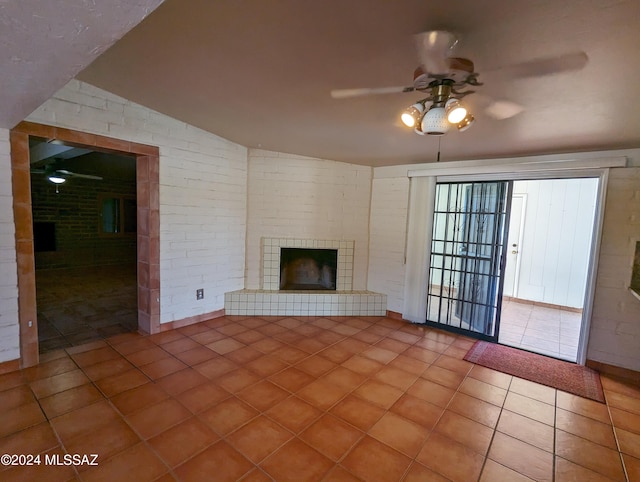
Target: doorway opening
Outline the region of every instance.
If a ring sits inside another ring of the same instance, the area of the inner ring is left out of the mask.
[[[29,141],[36,289],[39,352],[43,353],[57,349],[81,344],[138,329],[137,309],[136,242],[137,221],[136,210],[136,159],[132,156],[98,152],[87,149],[50,143],[41,138],[30,137]]]
[[[600,177],[585,176],[580,178],[555,178],[526,180],[438,182],[436,187],[427,294],[427,323],[433,326],[571,361],[578,361],[583,325],[583,312],[587,302],[588,274],[592,268],[593,234],[595,230]]]
[[[514,181],[508,233],[499,343],[574,362],[577,360],[589,263],[596,212],[598,185],[598,178],[573,178]]]
[[[46,125],[23,122],[10,131],[13,199],[18,275],[18,312],[20,347],[20,367],[24,368],[36,365],[39,361],[38,327],[34,241],[34,227],[32,210],[29,137],[37,137],[50,144],[88,149],[96,152],[126,156],[135,158],[136,183],[136,270],[137,325],[139,330],[148,333],[160,332],[159,221],[159,148],[155,147]],[[50,234],[47,242],[51,243],[52,228],[50,224],[41,228]]]

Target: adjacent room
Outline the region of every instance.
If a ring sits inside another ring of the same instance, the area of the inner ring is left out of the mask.
[[[640,97],[636,96],[640,59],[639,3],[631,0],[506,1],[432,3],[421,0],[270,0],[111,0],[104,2],[49,2],[7,0],[0,8],[0,165],[6,175],[0,178],[0,431],[0,480],[237,481],[640,481],[640,254]]]

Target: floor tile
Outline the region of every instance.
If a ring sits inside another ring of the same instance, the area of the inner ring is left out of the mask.
[[[50,425],[46,420],[42,422],[31,426],[23,430],[4,437],[0,438],[0,453],[5,454],[38,454],[56,447],[59,445],[59,441]]]
[[[483,465],[484,457],[472,450],[444,436],[434,432],[429,437],[417,457],[416,460],[428,468],[454,482],[466,482],[478,479]],[[464,460],[464,464],[459,462]]]
[[[606,405],[598,402],[558,390],[557,393],[557,407],[606,423],[610,423],[610,419],[609,412]]]
[[[405,482],[449,482],[449,479],[442,476],[432,470],[417,462],[413,462],[407,472],[403,480]]]
[[[457,391],[453,398],[447,407],[447,409],[487,426],[495,429],[501,411],[500,407],[494,405],[489,403]]]
[[[177,395],[189,389],[197,386],[207,381],[206,377],[195,370],[191,368],[186,368],[163,377],[156,380],[156,385],[171,395]]]
[[[166,399],[154,405],[143,408],[126,417],[128,422],[137,433],[144,439],[148,439],[156,435],[190,417],[191,412],[174,399]]]
[[[488,454],[489,459],[509,468],[534,480],[543,482],[546,481],[551,482],[553,479],[553,455],[550,453],[506,435],[499,432],[496,432]]]
[[[364,433],[352,426],[331,415],[327,414],[317,420],[299,435],[301,439],[317,450],[321,453],[335,461],[337,461],[343,457],[364,434]]]
[[[531,482],[531,479],[490,459],[487,459],[480,478],[479,482]],[[561,482],[561,479],[556,479],[560,482]],[[584,482],[582,478],[580,480]]]
[[[390,409],[390,411],[416,423],[427,430],[431,430],[436,424],[444,412],[444,409],[418,398],[405,393]]]
[[[400,397],[403,393],[402,391],[390,385],[373,380],[368,380],[358,387],[353,393],[364,400],[371,402],[385,409],[390,408]]]
[[[156,385],[152,383],[147,383],[134,388],[114,396],[111,400],[113,404],[122,414],[127,415],[139,410],[146,408],[170,397],[166,392]]]
[[[150,445],[170,467],[174,467],[216,442],[220,438],[208,426],[196,418],[192,417],[155,436],[148,441]]]
[[[616,449],[617,447],[612,427],[610,424],[603,423],[589,418],[557,407],[556,412],[556,428],[599,444],[612,449]]]
[[[288,392],[269,381],[263,380],[237,393],[237,397],[243,400],[255,408],[260,411],[266,411],[274,405],[289,396]]]
[[[315,406],[323,410],[327,410],[345,395],[345,391],[341,388],[331,383],[320,380],[316,380],[299,390],[296,394],[299,397],[311,403]]]
[[[252,462],[256,464],[260,462],[283,445],[293,437],[292,433],[280,425],[265,416],[260,415],[249,422],[228,436],[226,440]]]
[[[97,381],[96,384],[102,393],[107,397],[112,397],[116,395],[149,382],[149,379],[141,372],[137,369],[132,369],[125,372],[107,377]]]
[[[295,433],[298,433],[309,425],[322,414],[322,411],[305,401],[295,396],[292,396],[279,402],[269,409],[266,413],[268,416]]]
[[[193,413],[198,413],[223,400],[230,397],[231,394],[212,382],[207,382],[185,391],[173,397]]]
[[[376,373],[373,378],[379,381],[390,385],[404,391],[409,387],[417,380],[418,376],[400,369],[388,366],[386,366]]]
[[[165,376],[183,369],[187,367],[183,362],[173,357],[167,357],[142,366],[139,369],[148,377],[153,380],[156,380]]]
[[[367,433],[369,435],[413,459],[421,448],[424,443],[430,430],[392,412],[386,412]]]
[[[239,452],[224,441],[220,441],[215,443],[194,457],[190,459],[176,468],[175,472],[179,480],[186,482],[200,482],[204,480],[210,480],[213,474],[215,474],[215,480],[222,482],[234,482],[240,479],[255,466]]]
[[[95,403],[72,411],[51,420],[51,423],[54,429],[63,442],[67,441],[77,436],[94,431],[100,427],[120,419],[119,415],[106,400],[102,400]]]
[[[367,377],[364,375],[340,366],[338,366],[333,370],[322,376],[322,379],[327,382],[337,386],[341,388],[345,391],[351,391],[358,387],[361,383],[365,381]]]
[[[617,437],[621,452],[632,456],[636,458],[640,459],[640,434],[633,433],[616,427],[616,437]]]
[[[296,392],[316,379],[313,376],[295,367],[289,367],[269,377],[269,380],[291,392]],[[278,363],[284,363],[283,361]]]
[[[507,394],[506,390],[480,380],[471,377],[467,377],[460,386],[460,392],[500,407],[503,405]]]
[[[333,462],[329,459],[299,439],[294,438],[261,463],[260,465],[263,470],[277,481],[288,482],[310,481],[321,480],[324,476],[333,466]]]
[[[420,376],[423,378],[454,390],[458,389],[458,388],[464,379],[464,375],[450,370],[433,365],[432,365]]]
[[[85,384],[80,386],[66,390],[40,400],[40,404],[47,417],[51,419],[75,409],[91,404],[101,399],[102,395],[93,384]]]
[[[548,452],[553,452],[554,448],[554,431],[553,427],[543,423],[507,410],[503,410],[500,416],[500,419],[497,426],[497,430],[502,433],[539,448]]]
[[[65,449],[71,454],[99,454],[99,463],[124,450],[142,441],[135,432],[121,419],[115,419],[90,431],[81,434],[64,442]],[[84,470],[88,468],[80,466],[77,470]]]
[[[620,459],[619,453],[615,450],[609,449],[595,443],[560,430],[556,430],[556,454],[561,457],[570,461],[599,473],[615,480],[624,480],[624,474]]]
[[[591,482],[611,482],[611,479],[580,465],[575,464],[567,460],[560,457],[556,457],[555,466],[555,480],[559,482],[568,481]]]
[[[556,390],[550,387],[535,383],[530,381],[515,377],[513,377],[509,390],[519,394],[551,405],[555,404]]]
[[[243,367],[263,377],[268,377],[277,373],[290,366],[288,364],[273,356],[263,354],[260,356],[245,364]]]
[[[610,408],[611,417],[616,428],[621,428],[628,431],[633,433],[640,434],[640,415],[629,412],[615,408]]]
[[[484,456],[486,454],[493,435],[493,430],[486,426],[465,417],[449,410],[445,411],[435,427],[434,431],[473,450],[478,453]]]
[[[200,413],[199,418],[205,422],[219,434],[223,436],[235,430],[257,416],[259,412],[244,402],[235,397],[230,397]]]
[[[90,381],[80,369],[75,369],[46,378],[41,378],[30,383],[31,388],[38,399],[44,398],[52,395],[90,382]]]
[[[400,480],[411,462],[410,458],[385,444],[369,436],[365,436],[351,451],[343,460],[341,464],[352,473],[364,480],[372,480],[389,481]]]
[[[554,425],[555,411],[554,406],[511,392],[510,392],[505,400],[504,409],[517,413],[552,426]]]
[[[364,431],[369,430],[382,416],[386,411],[376,404],[364,400],[349,394],[329,411],[343,420]]]
[[[443,408],[447,406],[455,394],[454,390],[445,387],[434,382],[429,381],[422,378],[419,378],[407,391],[409,394]]]

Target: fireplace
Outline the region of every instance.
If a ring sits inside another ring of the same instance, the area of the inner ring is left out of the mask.
[[[336,253],[337,260],[328,265],[324,270],[326,276],[329,270],[336,271],[332,274],[334,286],[309,288],[309,291],[313,290],[326,291],[327,294],[337,292],[353,290],[354,252],[354,241],[344,240],[327,240],[284,238],[262,238],[261,275],[261,289],[269,291],[296,291],[301,288],[282,288],[281,278],[282,272],[281,256],[285,253],[285,249],[295,248],[307,254],[312,251],[330,251]],[[328,264],[321,261],[319,268],[322,272],[322,264]],[[314,268],[307,268],[310,272]],[[304,282],[298,284],[308,284]]]
[[[292,248],[282,247],[280,255],[280,290],[336,290],[336,282],[338,249]]]

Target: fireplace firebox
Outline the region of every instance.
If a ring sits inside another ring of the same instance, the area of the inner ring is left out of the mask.
[[[280,290],[336,290],[336,281],[338,249],[294,248],[282,247],[280,253]]]

